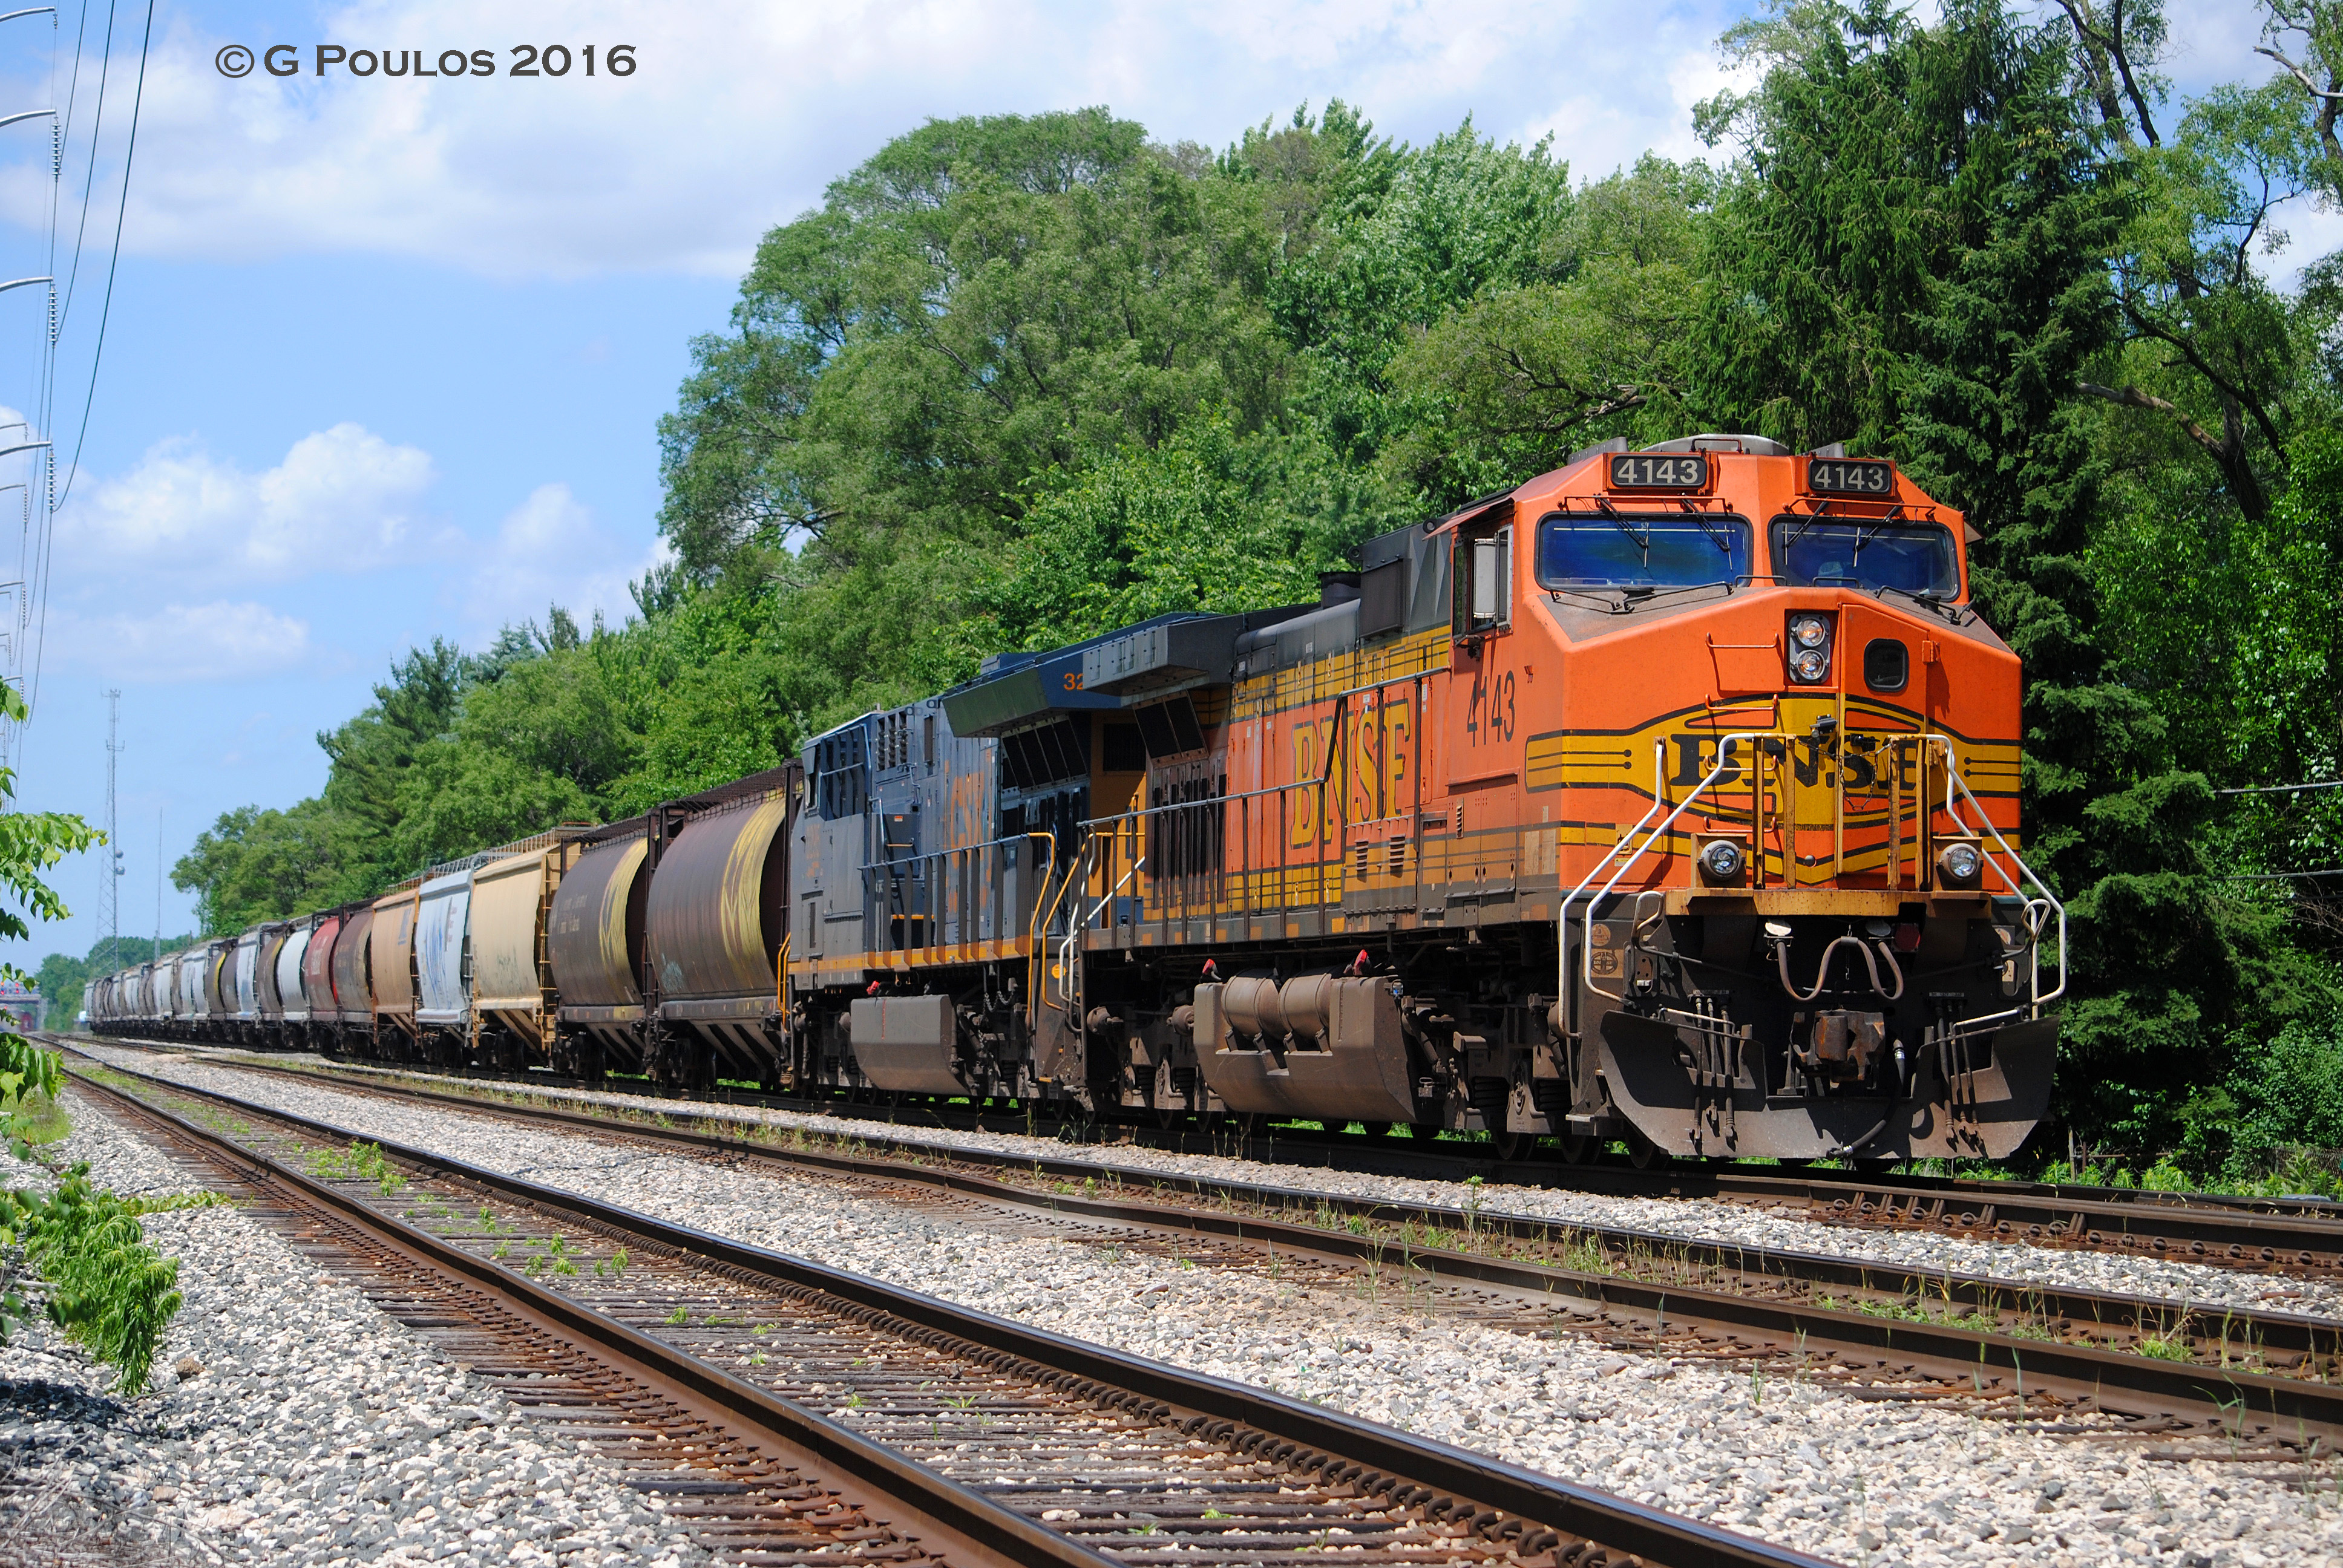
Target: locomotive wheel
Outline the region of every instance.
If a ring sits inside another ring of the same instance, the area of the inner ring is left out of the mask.
[[[1558,1141],[1563,1160],[1566,1163],[1574,1166],[1587,1164],[1594,1151],[1593,1140],[1588,1135],[1565,1133],[1559,1136]]]
[[[1537,1138],[1536,1134],[1530,1132],[1502,1131],[1491,1135],[1498,1161],[1510,1163],[1523,1161],[1534,1151]]]
[[[1625,1140],[1629,1161],[1632,1166],[1639,1171],[1664,1168],[1669,1161],[1669,1156],[1641,1132],[1630,1126]]]
[[[1386,1120],[1376,1121],[1364,1121],[1360,1124],[1364,1134],[1370,1138],[1381,1138],[1389,1136],[1393,1124]]]

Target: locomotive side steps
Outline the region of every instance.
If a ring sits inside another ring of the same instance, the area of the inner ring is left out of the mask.
[[[2046,1395],[2062,1406],[2217,1426],[2238,1436],[2257,1428],[2273,1438],[2343,1440],[2343,1385],[2321,1380],[2343,1369],[2343,1326],[2298,1314],[2184,1307],[2101,1292],[2046,1288],[1760,1249],[1706,1246],[1658,1235],[1375,1201],[1330,1200],[1269,1188],[1110,1170],[1087,1161],[1040,1161],[959,1151],[974,1166],[1067,1178],[1128,1177],[1130,1190],[1246,1202],[1264,1214],[1038,1190],[930,1166],[779,1148],[754,1140],[413,1091],[398,1093],[471,1111],[653,1140],[850,1175],[922,1183],[982,1199],[1106,1221],[1219,1236],[1288,1253],[1313,1254],[1380,1268],[1386,1262],[1539,1302],[1560,1312],[1697,1328],[1757,1354],[1820,1353],[1893,1376],[1926,1377],[2018,1401]],[[2207,1365],[2047,1338],[1819,1306],[1777,1289],[1782,1281],[1875,1298],[1917,1297],[1989,1318],[2012,1306],[2067,1329],[2105,1325],[2112,1338],[2187,1345]],[[1438,1243],[1441,1234],[1522,1241],[1566,1257],[1574,1240],[1591,1237],[1608,1257],[1677,1260],[1778,1287],[1759,1295],[1704,1287],[1680,1275],[1647,1282],[1628,1273],[1588,1271]],[[1278,1219],[1278,1211],[1319,1205],[1362,1224],[1358,1232]],[[298,1125],[304,1119],[140,1073],[145,1081]],[[2305,1375],[2283,1376],[2232,1364],[2251,1355],[2288,1360]],[[544,1191],[507,1177],[477,1176],[508,1190]],[[412,1150],[399,1157],[452,1169],[456,1163]],[[590,1201],[562,1194],[549,1200],[581,1211]]]
[[[219,1106],[256,1123],[278,1123],[345,1146],[371,1143],[393,1164],[422,1178],[448,1181],[711,1265],[729,1276],[825,1298],[842,1315],[866,1321],[880,1313],[972,1359],[1011,1357],[1063,1381],[1057,1385],[1151,1417],[1154,1423],[1307,1473],[1369,1504],[1472,1532],[1470,1559],[1566,1567],[1637,1560],[1654,1568],[1822,1568],[1822,1560],[1555,1478],[1244,1384],[1216,1379],[1035,1329],[811,1261],[750,1246],[612,1205],[219,1093],[126,1072],[143,1086]],[[175,1137],[196,1141],[484,1288],[503,1292],[565,1333],[623,1356],[739,1423],[754,1423],[872,1491],[903,1499],[953,1529],[972,1546],[952,1561],[1091,1568],[1116,1560],[1113,1546],[1097,1553],[850,1430],[682,1353],[506,1268],[447,1243],[216,1132],[96,1081],[76,1066],[75,1083],[168,1124]],[[1129,1549],[1152,1556],[1161,1543],[1134,1538]]]

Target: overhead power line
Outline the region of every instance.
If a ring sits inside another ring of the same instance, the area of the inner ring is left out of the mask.
[[[2320,869],[2246,874],[2231,874],[2214,879],[2224,881],[2272,880],[2318,878],[2343,875],[2343,867]]]
[[[2343,788],[2343,779],[2297,784],[2220,789],[2214,791],[2217,796],[2231,796],[2304,792]]]
[[[113,246],[108,266],[107,278],[82,419],[75,444],[73,463],[66,475],[65,493],[57,498],[61,507],[77,473],[82,448],[85,438],[110,310],[110,302],[116,273],[143,99],[143,80],[150,46],[154,3],[149,0],[142,38],[141,54],[134,96],[133,114],[127,137]]]

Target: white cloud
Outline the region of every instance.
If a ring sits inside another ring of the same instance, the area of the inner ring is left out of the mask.
[[[495,538],[479,551],[478,569],[468,572],[463,584],[463,609],[472,642],[487,642],[503,624],[527,619],[543,620],[549,606],[558,604],[585,627],[598,610],[614,626],[634,612],[628,584],[672,554],[664,538],[639,555],[600,528],[566,484],[554,482],[541,485],[501,520]]]
[[[1687,136],[1675,75],[1739,9],[1716,0],[1630,11],[1583,0],[1388,0],[1078,5],[1071,0],[840,0],[821,6],[719,0],[687,6],[631,0],[520,0],[486,13],[469,0],[364,0],[287,33],[229,18],[219,33],[184,20],[168,26],[149,64],[127,243],[145,255],[246,260],[297,253],[363,252],[413,256],[506,277],[659,269],[737,276],[763,230],[818,202],[826,183],[925,117],[1068,108],[1102,102],[1145,123],[1158,138],[1225,143],[1249,124],[1340,95],[1373,116],[1381,130],[1420,142],[1473,113],[1484,130],[1563,126],[1558,155],[1594,173]],[[599,48],[594,78],[578,60],[563,78],[352,79],[340,65],[316,75],[316,45],[421,53],[496,47],[501,73],[522,38]],[[30,228],[45,228],[50,191],[45,163],[24,152],[0,172],[0,210]],[[222,77],[214,55],[226,43],[301,45],[298,75]],[[636,45],[637,70],[623,79],[607,74],[609,45]]]
[[[80,669],[103,679],[154,683],[180,683],[246,679],[298,668],[311,662],[315,653],[307,622],[249,601],[216,601],[194,605],[172,604],[146,613],[86,617],[64,609],[52,610],[46,643],[51,656],[62,668]]]
[[[359,572],[412,558],[434,547],[414,508],[435,477],[429,455],[412,446],[394,445],[354,423],[345,422],[298,439],[277,466],[255,474],[214,456],[194,437],[177,437],[158,443],[126,475],[85,484],[58,522],[58,553],[76,576],[167,577],[176,584],[284,581],[322,572]]]

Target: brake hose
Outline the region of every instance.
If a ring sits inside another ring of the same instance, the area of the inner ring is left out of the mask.
[[[1811,990],[1799,990],[1789,975],[1787,940],[1775,944],[1778,974],[1785,990],[1800,1002],[1813,1001],[1825,990],[1832,954],[1842,945],[1854,945],[1864,959],[1874,993],[1891,1002],[1899,1000],[1905,991],[1904,977],[1890,948],[1880,944],[1896,984],[1892,993],[1882,986],[1878,966],[1870,945],[1850,933],[1835,938],[1825,949],[1818,965],[1816,980]]]

